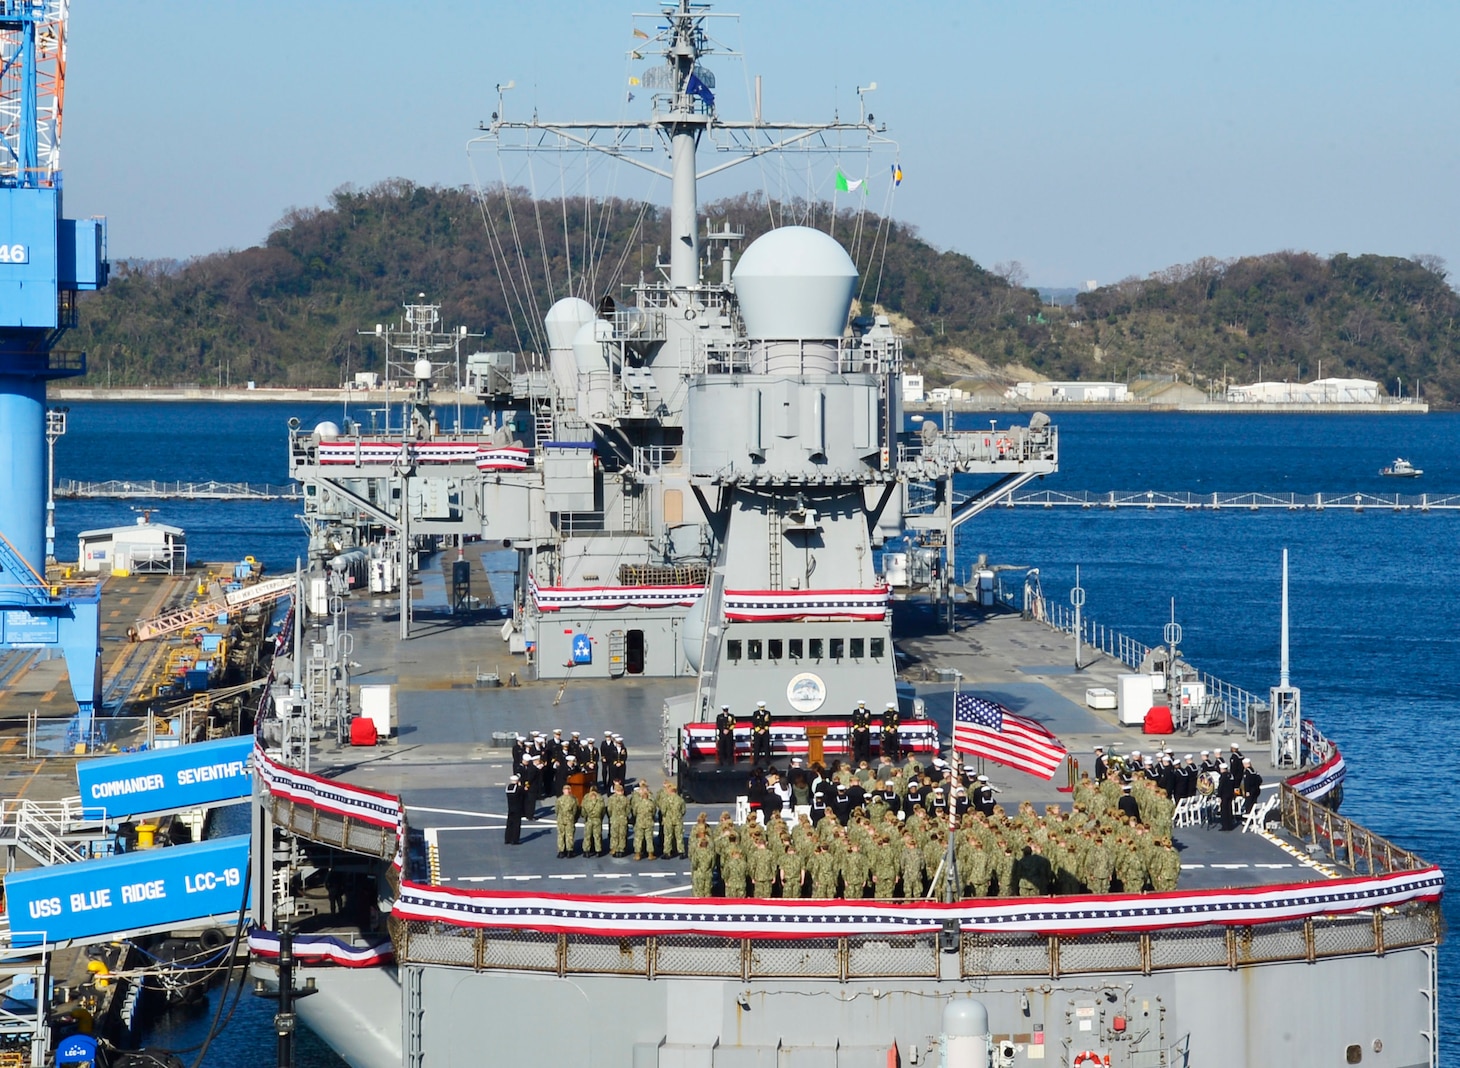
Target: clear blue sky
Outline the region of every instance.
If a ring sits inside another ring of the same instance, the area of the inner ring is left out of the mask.
[[[1207,255],[1224,257],[1292,248],[1321,252],[1439,253],[1460,273],[1460,62],[1460,2],[1108,2],[896,3],[747,0],[723,5],[743,17],[719,28],[747,58],[715,61],[722,114],[746,118],[749,75],[764,74],[766,117],[812,119],[856,115],[856,85],[879,83],[867,106],[898,140],[906,177],[891,210],[939,247],[965,252],[986,265],[1019,259],[1032,283],[1062,285],[1111,281]],[[258,244],[289,206],[323,205],[334,187],[396,177],[457,186],[473,181],[465,143],[495,106],[494,83],[516,80],[508,105],[517,116],[536,106],[544,118],[608,118],[643,113],[643,99],[625,109],[626,76],[646,64],[626,61],[635,3],[329,0],[115,0],[73,4],[62,158],[69,215],[108,215],[112,257],[183,257]],[[747,168],[702,186],[702,201],[761,184],[761,172]],[[834,165],[823,162],[799,180],[829,194]],[[886,184],[878,170],[869,204],[881,208]],[[615,192],[641,193],[644,182],[624,177]]]

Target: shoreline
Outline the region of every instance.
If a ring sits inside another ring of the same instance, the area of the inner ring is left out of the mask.
[[[1372,403],[1235,403],[1218,401],[1199,403],[1168,403],[1141,401],[1111,402],[1062,402],[1050,403],[962,400],[943,405],[924,402],[904,402],[904,411],[911,413],[937,413],[947,409],[960,413],[981,412],[1033,413],[1039,410],[1051,415],[1072,412],[1104,413],[1255,414],[1328,414],[1427,415],[1432,409],[1428,401],[1390,400]],[[406,389],[351,389],[336,387],[269,387],[249,389],[241,387],[173,387],[101,388],[51,387],[47,399],[56,402],[156,402],[285,403],[298,400],[313,403],[392,403],[408,401],[413,391]],[[479,404],[475,393],[441,390],[433,392],[433,399],[442,404]]]

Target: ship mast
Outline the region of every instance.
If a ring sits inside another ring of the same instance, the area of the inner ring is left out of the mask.
[[[671,17],[666,57],[675,72],[675,87],[665,128],[670,138],[672,175],[670,285],[676,289],[690,289],[698,283],[699,249],[698,241],[696,156],[699,140],[707,122],[713,118],[713,97],[695,70],[703,50],[703,32],[696,17],[691,14],[689,0],[680,0],[679,7]]]

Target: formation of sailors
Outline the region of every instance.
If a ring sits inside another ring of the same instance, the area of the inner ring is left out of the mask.
[[[932,816],[920,801],[902,819],[878,792],[867,796],[865,807],[855,807],[843,822],[833,810],[815,822],[807,812],[785,820],[780,810],[772,810],[767,820],[736,825],[727,812],[713,825],[703,813],[688,835],[693,896],[875,899],[885,901],[944,897],[949,871],[947,858],[952,834],[957,898],[1089,893],[1166,891],[1176,888],[1181,862],[1168,837],[1105,803],[1098,791],[1068,813],[1051,804],[1042,816],[1026,801],[1012,817],[996,805],[990,814],[972,808],[950,819]]]
[[[1172,804],[1200,795],[1214,795],[1218,801],[1219,818],[1222,829],[1229,831],[1235,829],[1238,797],[1244,799],[1245,809],[1250,810],[1258,803],[1263,783],[1262,775],[1255,770],[1250,759],[1243,756],[1238,743],[1233,742],[1225,757],[1220,751],[1202,750],[1199,759],[1192,753],[1180,758],[1167,750],[1146,756],[1135,750],[1125,757],[1107,756],[1103,746],[1095,746],[1094,782],[1101,785],[1113,778],[1120,785],[1143,781],[1157,785]]]
[[[559,796],[571,777],[581,775],[606,794],[613,782],[624,783],[627,777],[628,752],[621,735],[606,731],[601,741],[592,736],[582,737],[577,730],[565,736],[563,729],[554,729],[549,735],[535,730],[528,737],[517,733],[512,748],[512,776],[509,787],[515,784],[516,789],[509,791],[509,798],[519,796],[525,815],[535,814],[538,802]]]

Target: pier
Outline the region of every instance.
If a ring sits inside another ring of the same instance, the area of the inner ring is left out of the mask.
[[[300,500],[302,496],[299,486],[295,483],[280,485],[209,481],[197,482],[146,480],[89,482],[63,479],[58,481],[55,492],[57,499],[117,499],[274,501],[279,500]]]
[[[1345,510],[1359,512],[1370,509],[1396,511],[1460,511],[1460,494],[1420,494],[1416,495],[1363,493],[1315,494],[1245,492],[1221,492],[1203,493],[1152,491],[1063,491],[1045,489],[1005,495],[994,502],[995,507],[1069,507],[1089,509],[1105,508],[1178,509],[1187,511],[1250,510],[1322,511],[1327,510]]]

